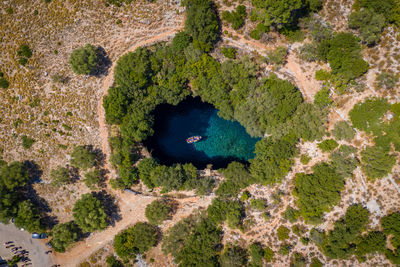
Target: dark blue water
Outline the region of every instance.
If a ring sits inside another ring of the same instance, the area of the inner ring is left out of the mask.
[[[213,164],[213,168],[222,168],[234,160],[244,162],[254,157],[254,148],[255,144],[259,139],[249,136],[244,127],[237,122],[228,121],[221,118],[217,115],[218,111],[211,105],[203,102],[198,98],[189,98],[176,106],[163,104],[158,106],[154,112],[155,119],[154,128],[155,134],[144,143],[154,157],[159,159],[160,163],[168,165],[175,163],[186,163],[190,162],[199,168],[203,168],[208,164]],[[194,144],[186,144],[186,138],[199,134],[204,139]]]

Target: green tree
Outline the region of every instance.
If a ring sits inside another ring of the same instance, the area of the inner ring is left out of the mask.
[[[345,121],[340,121],[336,123],[332,132],[332,133],[337,140],[344,140],[349,141],[353,139],[355,134],[355,132],[353,128]]]
[[[247,262],[247,254],[245,250],[238,246],[230,244],[227,244],[222,254],[219,259],[220,265],[222,267],[238,267],[245,266]]]
[[[291,223],[292,223],[296,222],[299,218],[301,214],[300,215],[300,211],[289,206],[285,211],[283,215],[283,217],[289,221]]]
[[[390,173],[392,169],[396,162],[396,158],[395,155],[392,155],[385,151],[381,147],[376,146],[372,147],[366,147],[361,153],[361,170],[365,173],[367,177],[373,181],[378,178],[381,178],[385,176]]]
[[[105,115],[107,123],[112,124],[120,124],[124,116],[126,115],[129,103],[129,98],[124,92],[124,90],[119,87],[110,87],[107,94],[103,99],[103,106],[105,110]]]
[[[324,152],[328,152],[333,150],[338,147],[338,143],[333,139],[327,139],[322,142],[318,144],[318,147]]]
[[[172,211],[172,207],[171,204],[164,200],[156,200],[151,203],[147,205],[145,211],[145,215],[148,220],[150,224],[157,225],[161,224],[164,220],[168,219]]]
[[[333,102],[330,97],[330,90],[325,88],[326,89],[322,89],[315,94],[314,100],[314,104],[322,108],[328,106]]]
[[[172,41],[172,48],[176,51],[182,51],[187,47],[188,47],[192,40],[191,36],[185,32],[181,31],[176,34],[175,35]]]
[[[207,209],[208,216],[211,221],[216,224],[226,221],[229,227],[233,229],[238,227],[244,215],[244,211],[242,203],[238,201],[232,201],[225,199],[217,198],[213,200],[211,205]]]
[[[113,256],[108,256],[106,260],[106,262],[108,265],[108,267],[123,267],[123,265],[116,257],[112,255]]]
[[[21,187],[25,185],[29,179],[29,175],[25,165],[21,162],[14,161],[13,163],[12,161],[9,165],[3,164],[1,164],[0,169],[0,176],[2,183],[6,188],[10,190],[14,190],[17,187]]]
[[[260,243],[252,243],[249,247],[249,252],[251,259],[250,266],[262,266],[263,263],[264,251]]]
[[[155,186],[151,180],[151,174],[154,169],[158,166],[158,164],[154,158],[146,158],[141,160],[140,160],[137,166],[139,173],[139,177],[140,179],[147,187],[152,188]]]
[[[359,164],[359,161],[356,155],[357,154],[357,150],[355,147],[343,145],[338,149],[331,153],[330,158],[332,167],[334,167],[335,171],[340,175],[345,178],[350,178],[353,172]]]
[[[323,267],[323,263],[316,257],[313,257],[310,264],[310,267]]]
[[[288,53],[287,48],[282,46],[279,46],[272,51],[268,52],[266,56],[266,59],[269,64],[274,64],[279,66],[284,65],[285,61],[286,63],[286,58]]]
[[[71,244],[77,240],[79,235],[80,231],[79,227],[72,221],[67,223],[57,224],[52,230],[52,238],[50,242],[56,252],[65,252],[66,248]]]
[[[78,200],[76,202],[73,209],[73,216],[77,225],[85,232],[92,232],[98,230],[102,230],[106,228],[108,223],[107,222],[107,217],[104,206],[101,204],[100,200],[88,193],[81,196],[82,197]]]
[[[318,222],[324,212],[328,211],[333,206],[340,200],[340,193],[344,186],[344,179],[339,175],[335,171],[331,166],[325,163],[321,163],[313,166],[313,173],[311,174],[297,173],[295,180],[295,193],[298,198],[297,203],[303,217],[306,221],[313,222]]]
[[[226,169],[222,170],[222,172],[225,176],[226,180],[220,184],[216,192],[217,196],[228,197],[234,197],[238,195],[241,189],[249,185],[250,183],[251,177],[249,172],[243,164],[238,162],[231,162]]]
[[[324,124],[326,119],[326,114],[322,110],[315,106],[309,103],[302,103],[297,109],[289,123],[290,128],[295,132],[298,137],[306,141],[310,141],[317,140],[321,139],[325,133],[325,128]]]
[[[39,232],[43,230],[45,228],[41,225],[40,218],[40,213],[38,209],[34,206],[30,200],[24,200],[26,201],[19,202],[17,208],[18,210],[14,223],[18,228],[22,228],[26,229],[28,232]]]
[[[86,170],[96,165],[96,155],[94,152],[90,151],[88,147],[82,146],[76,146],[73,151],[71,155],[71,160],[70,158],[71,165],[77,168],[81,168],[82,170]]]
[[[93,73],[93,72],[96,68],[98,63],[98,58],[96,49],[93,45],[87,44],[85,46],[75,49],[72,53],[69,60],[69,63],[73,71],[77,74],[85,74],[87,75]]]
[[[290,229],[289,229],[286,227],[281,225],[277,230],[277,234],[278,240],[283,241],[289,238]]]
[[[143,254],[148,251],[151,247],[156,245],[158,236],[158,229],[148,223],[138,222],[133,226],[121,232],[115,236],[114,241],[114,249],[118,256],[124,258],[135,258],[137,253]]]
[[[385,251],[386,243],[386,237],[382,232],[376,231],[371,231],[373,232],[368,232],[368,234],[362,236],[357,242],[357,248],[355,254],[359,257],[376,252],[383,252]]]
[[[71,181],[69,173],[69,170],[66,168],[61,166],[57,166],[56,168],[50,171],[50,176],[52,180],[52,185],[57,186],[57,187],[63,185],[70,183]]]
[[[264,250],[264,258],[266,261],[267,262],[272,262],[274,258],[275,253],[274,252],[271,248],[267,247]]]
[[[357,11],[350,14],[349,18],[349,22],[348,24],[350,28],[359,30],[360,36],[362,41],[368,45],[373,45],[379,41],[381,33],[385,25],[385,17],[381,14],[377,14],[373,11],[368,9],[362,9],[364,10]]]
[[[219,37],[219,31],[220,29],[216,12],[214,9],[214,5],[212,1],[208,0],[185,0],[186,11],[185,28],[185,32],[191,36],[196,47],[201,49],[207,52],[211,50],[214,43]]]
[[[28,45],[26,44],[22,44],[19,48],[18,53],[17,51],[18,55],[18,56],[22,57],[29,58],[32,56],[32,51]]]
[[[233,29],[237,30],[238,29],[243,26],[244,22],[244,20],[247,14],[246,11],[246,7],[243,5],[238,5],[235,11],[226,11],[222,12],[222,19],[227,21],[227,22],[231,23]]]
[[[133,110],[128,112],[128,114],[122,119],[121,128],[121,133],[124,139],[133,140],[139,142],[145,140],[149,136],[151,136],[154,132],[152,128],[153,124],[153,119],[151,115],[143,113],[141,111]]]
[[[89,172],[85,174],[85,179],[83,179],[83,181],[88,188],[92,190],[95,190],[100,182],[101,180],[101,175],[100,170],[96,169],[94,170]]]

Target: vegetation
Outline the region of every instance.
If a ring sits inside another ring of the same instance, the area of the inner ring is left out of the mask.
[[[23,67],[27,63],[29,58],[31,58],[32,54],[32,50],[30,48],[27,44],[22,44],[19,48],[19,49],[17,53],[19,57],[19,64],[23,65]]]
[[[345,121],[340,121],[336,123],[332,132],[332,133],[336,139],[340,140],[344,140],[349,141],[353,139],[355,134],[355,132],[353,128]]]
[[[226,11],[222,12],[222,19],[230,23],[233,29],[237,30],[238,29],[243,26],[244,22],[244,18],[245,19],[247,14],[246,11],[246,7],[243,5],[238,5],[235,11]]]
[[[340,193],[344,186],[344,179],[337,173],[333,167],[325,163],[320,163],[312,167],[313,173],[311,174],[297,173],[295,180],[295,190],[294,192],[298,198],[297,203],[302,216],[307,222],[314,223],[320,222],[323,212],[329,211],[330,208],[338,203],[340,198]]]
[[[219,259],[220,266],[223,267],[238,267],[245,266],[247,262],[247,252],[242,248],[236,245],[228,244],[227,243],[224,250]]]
[[[263,263],[264,251],[260,243],[252,243],[249,247],[249,254],[251,259],[250,264],[250,266],[262,266]]]
[[[284,218],[286,219],[291,223],[292,223],[296,222],[299,218],[301,214],[300,215],[300,211],[289,206],[285,211],[283,215]]]
[[[385,151],[381,147],[376,146],[372,147],[366,147],[361,153],[361,168],[368,178],[373,181],[378,178],[382,178],[391,172],[392,169],[396,162],[396,158],[395,155],[392,155]]]
[[[333,139],[327,139],[322,142],[318,144],[318,147],[324,152],[328,152],[334,150],[337,146],[338,148],[338,143]]]
[[[375,13],[375,12],[369,9],[362,9],[362,10],[351,13],[349,17],[349,24],[348,24],[350,28],[359,30],[361,40],[368,45],[373,45],[378,42],[380,38],[380,34],[385,26],[385,19],[384,15]]]
[[[283,241],[289,238],[290,229],[286,228],[286,227],[281,225],[277,230],[277,234],[278,240]]]
[[[135,258],[137,253],[143,254],[147,251],[152,247],[156,245],[158,236],[158,230],[153,226],[143,222],[139,222],[133,226],[121,232],[115,236],[114,241],[114,249],[118,256],[122,258]]]
[[[376,79],[378,87],[378,88],[387,90],[394,89],[396,85],[397,85],[399,81],[399,77],[396,75],[391,73],[385,72],[383,72],[379,74]]]
[[[4,77],[4,73],[0,71],[0,88],[7,89],[9,87],[9,83]]]
[[[172,205],[165,200],[156,200],[146,206],[145,213],[145,215],[148,220],[150,224],[157,225],[161,224],[164,220],[168,219],[172,211]]]
[[[400,213],[398,212],[394,212],[396,213],[391,213],[385,216],[381,219],[381,225],[383,229],[383,232],[387,235],[393,235],[390,241],[391,245],[392,245],[393,249],[386,249],[385,254],[388,259],[394,264],[399,264],[400,262],[399,250],[400,248]]]
[[[14,219],[14,225],[19,228],[23,228],[27,230],[29,232],[39,232],[43,230],[44,230],[44,228],[40,221],[40,213],[38,209],[34,206],[30,200],[26,200],[18,203],[16,216]]]
[[[233,59],[236,57],[237,53],[236,49],[232,47],[223,47],[221,50],[222,53],[226,58]]]
[[[359,160],[356,156],[357,149],[355,147],[343,145],[330,154],[331,165],[335,170],[338,174],[345,178],[347,178],[351,177],[353,172],[359,164]]]
[[[93,45],[87,44],[85,46],[75,49],[72,53],[69,60],[69,63],[74,73],[79,74],[83,74],[88,75],[93,73],[96,69],[98,62],[97,50]]]
[[[106,228],[108,224],[104,206],[101,204],[100,200],[90,194],[84,194],[75,204],[73,210],[73,216],[77,225],[85,232],[92,232],[98,230],[102,230]]]
[[[50,176],[52,180],[52,185],[59,187],[59,186],[67,184],[71,182],[69,171],[67,168],[61,166],[57,166],[55,169],[51,170],[50,175]]]
[[[236,197],[239,193],[241,189],[246,187],[250,184],[251,178],[250,174],[246,168],[242,163],[236,162],[231,162],[226,169],[222,170],[222,172],[227,180],[221,183],[216,191],[216,195],[223,197]]]
[[[22,145],[24,149],[28,149],[31,148],[31,147],[35,141],[34,139],[29,137],[25,135],[24,135],[21,137],[22,141]]]
[[[91,190],[95,190],[100,182],[101,180],[101,174],[99,170],[97,169],[94,170],[89,172],[85,174],[85,178],[83,181],[87,187],[91,189]]]
[[[288,53],[287,48],[282,46],[279,46],[272,51],[267,53],[266,60],[269,64],[274,64],[279,66],[284,65],[285,61],[286,63],[286,58]]]
[[[56,252],[65,252],[66,248],[71,244],[77,240],[80,233],[80,230],[76,224],[72,221],[70,222],[61,224],[57,224],[52,230],[52,238],[50,242]]]
[[[322,89],[316,93],[314,97],[314,104],[322,108],[329,106],[333,101],[331,100],[330,95],[330,90],[328,89]]]
[[[274,252],[271,248],[267,247],[264,250],[264,258],[266,261],[267,262],[272,262],[274,258],[275,253]]]
[[[399,27],[400,23],[400,5],[397,1],[393,0],[381,0],[383,1],[375,0],[356,0],[353,7],[356,9],[364,8],[365,9],[370,10],[378,14],[382,14],[385,18],[386,19],[386,23],[394,23],[398,25]]]
[[[212,201],[212,204],[208,206],[207,211],[208,215],[208,219],[217,225],[225,221],[231,229],[238,228],[241,221],[244,216],[244,211],[242,203],[238,201],[234,201],[218,198],[217,198]]]
[[[82,146],[76,146],[73,151],[71,155],[71,165],[77,168],[81,168],[82,170],[86,170],[96,165],[96,155],[94,152],[90,151],[88,147]]]
[[[302,156],[301,154],[300,161],[303,165],[307,165],[312,159],[309,155],[305,154],[303,154]]]

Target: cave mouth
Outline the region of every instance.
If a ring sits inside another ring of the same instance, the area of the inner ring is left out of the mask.
[[[161,164],[170,165],[177,163],[191,163],[199,169],[205,168],[208,164],[212,164],[214,169],[225,168],[231,161],[237,161],[245,163],[255,156],[254,151],[255,143],[261,139],[251,137],[240,123],[236,121],[230,121],[220,118],[217,114],[218,110],[210,104],[201,101],[199,97],[189,97],[175,106],[168,104],[159,104],[153,112],[154,118],[154,135],[147,139],[144,144],[151,153],[153,157],[158,159]],[[202,140],[193,144],[187,144],[186,139],[191,136],[202,135]]]

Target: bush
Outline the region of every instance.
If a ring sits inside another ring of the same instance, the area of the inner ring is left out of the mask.
[[[150,224],[157,225],[161,224],[164,220],[168,219],[172,211],[172,206],[167,201],[163,200],[156,200],[151,203],[147,205],[145,211],[145,215],[148,220]]]
[[[71,155],[71,160],[70,158],[71,165],[77,168],[81,168],[82,170],[86,170],[96,165],[96,154],[88,149],[87,147],[83,146],[76,146],[73,151]]]
[[[98,199],[90,194],[83,194],[80,199],[76,201],[73,210],[73,216],[77,225],[85,232],[92,232],[98,230],[102,230],[106,228],[108,224],[107,221],[107,216],[105,212],[105,208]]]
[[[263,262],[264,251],[260,243],[252,243],[249,247],[249,252],[251,259],[250,266],[262,266]]]
[[[217,198],[213,200],[211,205],[207,209],[208,216],[211,221],[216,224],[220,224],[221,222],[226,221],[229,227],[233,229],[238,227],[241,221],[244,216],[244,211],[242,203],[235,201],[226,200],[226,199]]]
[[[329,106],[333,101],[332,100],[330,97],[330,90],[328,89],[322,89],[316,93],[314,99],[314,104],[322,108]]]
[[[293,223],[297,221],[301,214],[300,215],[300,211],[289,206],[285,211],[283,215],[283,217],[289,221],[291,223]]]
[[[267,262],[272,262],[274,258],[275,253],[274,252],[271,248],[267,247],[264,250],[264,258],[266,261]]]
[[[232,12],[226,11],[222,12],[222,19],[227,21],[227,22],[231,23],[233,29],[237,30],[238,29],[243,26],[244,22],[244,20],[247,14],[246,11],[246,7],[243,5],[239,5],[236,7],[236,11],[230,11]]]
[[[29,137],[25,135],[24,135],[21,137],[22,141],[22,145],[24,149],[28,149],[31,148],[31,147],[35,141],[34,139]]]
[[[66,248],[71,244],[77,240],[80,232],[80,230],[76,224],[72,221],[70,222],[61,224],[57,224],[52,230],[52,238],[50,242],[56,252],[65,252]]]
[[[368,45],[373,45],[379,41],[381,33],[385,25],[385,17],[381,14],[377,14],[373,11],[368,9],[362,9],[364,10],[357,11],[350,14],[349,18],[349,22],[348,24],[350,28],[359,30],[360,36],[362,41]]]
[[[250,203],[251,208],[256,210],[261,211],[265,210],[266,206],[267,206],[265,200],[261,199],[252,199]]]
[[[98,62],[97,49],[93,45],[87,44],[83,47],[81,47],[74,50],[71,55],[69,61],[69,63],[74,73],[79,74],[86,74],[86,75],[90,74],[94,72],[97,66]]]
[[[331,153],[330,157],[332,166],[338,174],[345,178],[349,178],[352,174],[359,164],[359,161],[357,157],[357,150],[356,148],[351,146],[341,145],[338,149]]]
[[[223,55],[228,58],[233,59],[236,57],[237,52],[235,48],[231,47],[223,47],[222,50],[221,49]]]
[[[155,186],[151,180],[151,174],[154,169],[158,166],[158,164],[154,158],[147,158],[140,160],[137,166],[139,173],[139,177],[142,182],[149,188],[151,189],[152,188]]]
[[[18,56],[21,58],[30,58],[32,56],[32,52],[28,45],[24,44],[22,45],[21,45],[18,51]]]
[[[117,234],[114,239],[114,249],[118,256],[126,259],[131,258],[135,258],[137,253],[142,254],[146,252],[152,247],[156,245],[158,236],[158,230],[153,226],[147,223],[139,222],[133,226]]]
[[[398,82],[399,82],[399,77],[396,75],[391,73],[385,72],[383,72],[379,74],[376,79],[378,87],[381,89],[389,90],[390,89],[394,89]]]
[[[307,43],[305,44],[299,48],[299,52],[300,56],[301,59],[310,62],[316,61],[318,60],[317,51],[317,47],[315,44],[311,43]]]
[[[40,221],[40,213],[38,209],[34,206],[30,200],[24,200],[26,201],[19,202],[17,208],[17,213],[14,222],[15,226],[19,228],[23,228],[29,232],[40,232],[44,230],[44,228]]]
[[[303,154],[302,156],[301,154],[300,161],[303,165],[307,165],[312,159],[309,155]]]
[[[85,174],[85,178],[83,181],[88,188],[92,190],[95,190],[100,182],[101,180],[101,174],[99,170],[97,169],[94,170],[89,172]]]
[[[245,266],[247,262],[247,254],[245,250],[240,247],[235,245],[227,244],[222,254],[219,259],[220,265],[222,267],[238,267]]]
[[[109,256],[106,258],[106,262],[108,265],[108,267],[123,267],[123,265],[116,257],[112,255],[113,256]]]
[[[345,121],[340,121],[336,123],[332,132],[332,133],[336,139],[340,140],[344,140],[349,141],[353,139],[355,134],[355,132],[353,128]]]
[[[338,143],[333,139],[328,139],[318,144],[318,147],[324,152],[328,152],[333,150],[338,147]]]
[[[375,147],[366,147],[364,151],[361,152],[361,168],[368,178],[373,181],[378,178],[382,178],[391,172],[392,169],[396,162],[396,156],[384,151],[381,147],[373,146]]]
[[[61,166],[57,166],[55,169],[51,170],[50,175],[50,176],[52,180],[52,185],[59,187],[59,186],[67,184],[71,182],[69,171],[67,168]]]
[[[0,88],[7,89],[9,86],[9,82],[3,77],[3,73],[0,72],[1,76],[0,74]]]
[[[290,229],[289,229],[284,226],[280,226],[277,230],[277,232],[278,240],[283,241],[289,238]]]
[[[287,49],[286,47],[280,46],[276,48],[274,49],[276,50],[267,53],[266,59],[269,64],[283,65],[286,61],[287,53],[288,55]]]

